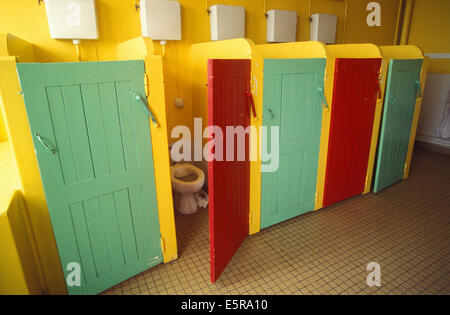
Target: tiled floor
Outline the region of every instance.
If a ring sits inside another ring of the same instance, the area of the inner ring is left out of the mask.
[[[417,150],[414,156],[410,178],[389,188],[377,195],[358,196],[325,209],[304,215],[269,228],[253,236],[248,237],[231,261],[215,285],[209,282],[209,253],[208,214],[206,209],[193,216],[176,216],[180,260],[164,265],[160,265],[120,284],[104,293],[109,294],[450,294],[450,157],[427,151]],[[368,262],[378,262],[381,266],[381,287],[368,287],[366,283]]]

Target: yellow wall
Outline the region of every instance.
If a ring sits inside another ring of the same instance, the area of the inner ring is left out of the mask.
[[[446,0],[415,0],[411,25],[408,41],[408,44],[420,47],[424,53],[450,53],[450,20],[449,16],[450,12],[450,1]],[[429,72],[436,73],[450,73],[450,59],[431,59],[429,67]]]
[[[309,40],[309,5],[307,0],[180,0],[182,7],[182,42],[168,42],[166,49],[166,95],[168,114],[169,131],[177,124],[192,125],[192,104],[196,101],[190,90],[188,57],[190,44],[209,41],[209,18],[205,8],[215,4],[243,5],[246,9],[247,25],[245,35],[257,44],[265,44],[266,30],[264,12],[264,2],[267,9],[283,9],[296,10],[299,14],[297,41]],[[70,41],[50,39],[44,4],[39,5],[38,1],[22,0],[0,1],[0,12],[8,12],[0,20],[0,32],[7,32],[29,41],[36,46],[36,60],[44,62],[76,61],[75,49]],[[90,61],[101,60],[112,60],[116,58],[116,44],[141,35],[140,28],[139,14],[134,7],[135,0],[97,0],[97,6],[100,37],[100,41],[83,41],[81,45],[82,59]],[[367,14],[366,7],[367,1],[355,0],[348,0],[348,15],[345,42],[370,42],[380,45],[390,45],[394,39],[396,17],[399,0],[379,0],[382,7],[382,27],[368,27],[366,23]],[[344,0],[312,0],[311,13],[329,13],[338,15],[337,41],[341,44],[343,35]],[[172,104],[177,96],[185,99],[185,107],[177,110]],[[156,51],[160,53],[161,49],[157,43]]]
[[[6,129],[5,122],[3,116],[3,114],[0,110],[0,142],[9,140],[8,139],[7,131]]]
[[[0,209],[0,238],[1,242],[0,251],[0,295],[5,294],[41,294],[44,292],[41,284],[39,265],[36,260],[36,249],[33,242],[30,238],[30,229],[24,200],[20,191],[16,191],[8,200],[10,201],[7,209]]]
[[[8,219],[6,213],[0,214],[0,238],[2,242],[2,246],[0,248],[0,254],[3,257],[0,261],[0,294],[29,294],[28,288],[26,282],[25,276],[21,269],[21,263]]]

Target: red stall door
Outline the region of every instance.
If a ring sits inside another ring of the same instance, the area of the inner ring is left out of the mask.
[[[251,107],[250,80],[250,73],[251,65],[250,60],[208,60],[208,126],[216,126],[221,128],[223,136],[221,141],[214,142],[219,146],[223,141],[223,161],[220,160],[218,146],[211,150],[218,160],[208,161],[208,177],[210,205],[209,210],[211,282],[216,281],[238,248],[249,232],[249,200],[250,170],[248,141],[250,136],[245,136],[245,143],[238,141],[238,136],[227,137],[226,128],[242,126],[245,130],[250,124]],[[217,140],[221,138],[218,132],[211,136]],[[234,148],[234,153],[229,151]],[[230,139],[234,139],[234,145]]]
[[[324,193],[323,205],[327,206],[359,194],[363,193],[366,179],[367,167],[369,156],[377,97],[379,90],[379,72],[381,64],[381,59],[341,59],[336,59],[331,119]]]

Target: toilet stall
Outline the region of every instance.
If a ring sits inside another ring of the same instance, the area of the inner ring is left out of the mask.
[[[260,194],[251,197],[259,200],[259,204],[255,202],[254,207],[260,207],[260,228],[262,229],[316,209],[317,177],[319,168],[324,166],[319,165],[319,154],[323,116],[328,109],[328,105],[324,95],[325,85],[326,52],[324,44],[317,42],[299,42],[268,45],[257,45],[256,50],[259,57],[254,60],[257,78],[259,77],[257,93],[262,95],[257,102],[258,121],[263,130],[260,134],[259,143],[263,152],[274,153],[275,149],[279,151],[279,161],[275,165],[274,161],[265,162],[262,156],[260,160],[260,182],[251,185],[259,185],[261,189]],[[277,137],[278,148],[273,147],[272,137]],[[266,132],[267,138],[261,137]]]
[[[263,228],[313,210],[316,202],[317,179],[322,125],[322,114],[327,108],[324,92],[324,81],[326,61],[325,46],[319,42],[292,43],[256,46],[246,38],[193,45],[191,49],[191,61],[194,113],[194,117],[201,117],[209,123],[203,127],[212,126],[250,127],[245,143],[252,145],[244,147],[245,161],[209,161],[209,182],[210,204],[209,211],[210,231],[211,281],[215,281],[247,235],[257,233]],[[280,159],[275,164],[274,169],[262,173],[263,168],[270,168],[269,161],[262,161],[258,151],[270,152],[274,149],[266,143],[272,143],[271,137],[278,137]],[[268,137],[268,142],[262,141],[264,132]]]
[[[240,143],[236,137],[231,149],[227,145],[228,137],[226,131],[227,127],[240,127],[246,128],[254,124],[256,113],[253,103],[252,88],[253,81],[251,77],[252,67],[251,59],[254,53],[254,45],[249,39],[237,39],[192,45],[191,50],[192,91],[194,108],[193,117],[202,118],[203,128],[217,126],[222,131],[212,130],[209,135],[208,141],[215,139],[218,147],[209,147],[208,172],[210,244],[210,277],[212,282],[216,281],[250,230],[250,194],[251,168],[249,158],[250,150],[244,143]],[[244,140],[247,144],[252,135],[248,133]],[[221,157],[212,157],[222,152]],[[239,154],[245,155],[239,158]]]
[[[138,38],[121,44],[118,48],[119,61],[60,63],[16,63],[20,85],[20,97],[26,116],[5,99],[4,109],[8,125],[17,124],[25,126],[22,130],[28,130],[26,142],[18,142],[14,136],[11,140],[15,153],[35,151],[37,159],[32,165],[39,166],[39,172],[17,163],[25,186],[38,185],[44,188],[41,196],[31,196],[24,190],[25,198],[32,208],[36,197],[46,200],[58,251],[62,271],[66,280],[73,270],[81,271],[81,286],[66,282],[68,294],[92,294],[99,293],[151,267],[177,258],[177,251],[169,169],[169,158],[167,150],[167,137],[162,60],[160,56],[155,56],[151,39]],[[38,230],[43,227],[35,222],[33,228]]]
[[[421,50],[415,46],[381,46],[380,50],[383,57],[382,86],[385,93],[382,117],[380,129],[378,149],[373,182],[373,191],[377,193],[403,179],[408,177],[422,99],[422,93],[426,78],[426,71],[424,66],[424,58]]]
[[[326,97],[329,102],[329,110],[324,117],[320,158],[326,160],[326,167],[319,170],[319,186],[317,208],[325,207],[346,199],[363,193],[367,193],[370,189],[370,182],[376,150],[377,135],[374,131],[379,123],[382,101],[382,92],[379,81],[382,61],[380,51],[377,46],[370,44],[349,44],[347,45],[330,45],[326,47],[327,54]]]

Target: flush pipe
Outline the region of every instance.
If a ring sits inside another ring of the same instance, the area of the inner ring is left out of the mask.
[[[311,30],[311,24],[312,20],[311,16],[312,14],[311,12],[312,0],[309,0],[308,3],[308,17],[310,24],[309,22],[309,27]]]
[[[81,40],[78,39],[74,39],[73,42],[74,46],[75,44],[75,48],[77,59],[77,61],[80,62],[81,60],[81,53],[80,48]]]
[[[400,45],[406,45],[408,42],[409,32],[411,23],[412,15],[414,4],[414,0],[406,0],[404,13],[402,29],[400,41]]]
[[[344,0],[344,20],[343,31],[342,42],[344,45],[346,38],[347,25],[348,9],[348,1],[346,0]]]
[[[397,12],[396,27],[395,32],[393,45],[397,45],[399,40],[399,35],[400,19],[402,15],[402,7],[404,0],[400,0],[399,2],[398,13]]]
[[[167,41],[163,40],[160,41],[161,49],[162,49],[161,52],[163,60],[165,60],[166,53],[166,49]]]

